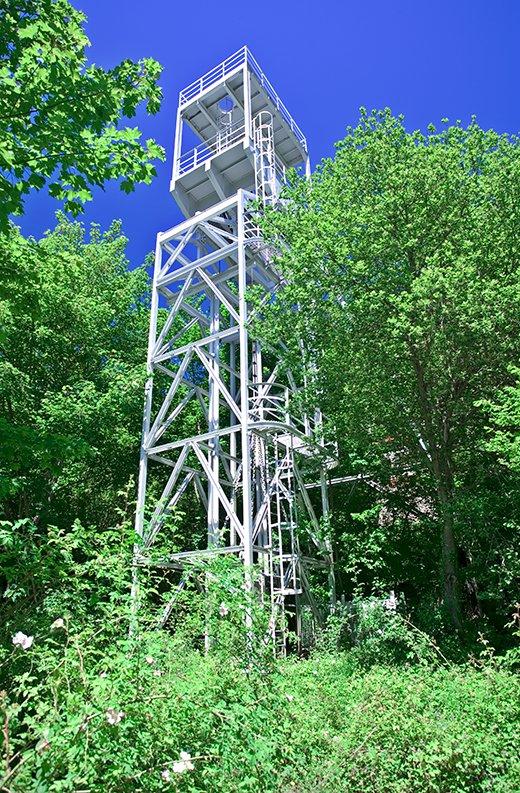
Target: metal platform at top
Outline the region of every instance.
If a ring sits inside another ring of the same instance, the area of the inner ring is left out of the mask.
[[[244,47],[181,91],[179,97],[172,178],[170,188],[173,196],[186,216],[190,216],[234,194],[238,189],[255,190],[255,145],[253,129],[254,119],[265,110],[272,116],[273,143],[275,155],[276,178],[280,185],[284,184],[288,168],[309,167],[306,138],[247,47]]]
[[[201,77],[182,90],[179,95],[179,102],[181,106],[187,105],[198,99],[208,91],[235,73],[243,64],[247,64],[256,77],[259,83],[268,95],[273,105],[279,112],[306,152],[307,150],[307,142],[305,137],[270,82],[261,69],[248,47],[244,46]]]

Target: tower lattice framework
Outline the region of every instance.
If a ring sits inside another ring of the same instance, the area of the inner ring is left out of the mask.
[[[247,48],[243,48],[179,93],[171,191],[187,220],[157,235],[152,292],[145,401],[136,518],[137,543],[133,569],[150,564],[179,571],[179,583],[192,561],[205,555],[234,554],[243,561],[246,579],[252,567],[259,571],[255,585],[264,602],[270,604],[272,637],[282,652],[286,649],[288,627],[302,638],[302,613],[319,620],[319,608],[312,593],[311,579],[320,568],[333,588],[332,559],[327,542],[322,539],[323,518],[328,514],[326,470],[332,463],[322,439],[321,414],[306,415],[297,408],[301,379],[282,368],[276,350],[264,350],[251,334],[252,307],[247,297],[253,286],[269,299],[281,283],[270,250],[262,240],[251,204],[255,200],[275,205],[289,167],[310,168],[306,139]],[[158,556],[153,552],[170,515],[188,499],[199,498],[208,519],[203,544]],[[193,416],[196,404],[198,419],[186,438],[186,414]],[[175,590],[161,620],[166,624],[175,602]]]

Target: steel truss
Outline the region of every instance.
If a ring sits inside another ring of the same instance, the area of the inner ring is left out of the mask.
[[[331,548],[323,537],[323,520],[328,518],[326,469],[334,463],[323,441],[321,416],[303,414],[297,403],[302,379],[281,368],[278,350],[263,350],[250,329],[253,318],[260,319],[261,308],[252,308],[248,291],[254,288],[259,300],[270,300],[281,282],[270,251],[261,238],[250,203],[258,197],[266,203],[276,201],[278,178],[269,113],[261,112],[255,120],[253,181],[257,195],[242,189],[157,236],[152,292],[143,428],[136,517],[137,541],[134,558],[134,585],[141,566],[156,566],[179,571],[180,586],[196,558],[230,553],[243,560],[246,586],[252,585],[251,570],[260,571],[254,583],[264,603],[271,608],[270,632],[277,651],[286,653],[289,630],[301,641],[304,615],[315,621],[322,615],[312,593],[311,581],[320,567],[334,597]],[[156,553],[170,515],[195,496],[208,516],[204,547]],[[194,404],[198,411],[196,432],[186,437],[187,415],[193,420]],[[312,488],[322,489],[318,508],[308,493]],[[167,622],[173,607],[175,594],[163,613],[162,624]],[[244,107],[247,103],[247,64],[244,60]],[[204,166],[211,176],[211,161]],[[252,161],[246,151],[243,162]]]
[[[330,566],[332,554],[321,537],[322,527],[305,485],[306,471],[321,471],[322,513],[327,514],[326,480],[323,469],[331,462],[322,440],[320,418],[294,414],[292,402],[299,387],[290,373],[283,379],[276,361],[269,372],[259,344],[250,337],[251,310],[247,300],[247,290],[254,286],[270,296],[281,282],[246,205],[254,196],[241,190],[233,197],[158,236],[154,270],[148,355],[149,377],[146,388],[136,524],[140,539],[135,558],[136,565],[161,564],[181,570],[201,553],[199,549],[170,554],[162,560],[152,559],[150,552],[166,518],[193,487],[207,510],[207,549],[240,557],[247,568],[260,565],[260,594],[272,607],[272,636],[284,652],[288,625],[301,636],[301,607],[305,602],[316,620],[320,616],[309,586],[309,569],[315,566]],[[168,470],[168,476],[151,516],[146,513],[147,470],[153,462]],[[208,431],[188,437],[178,437],[177,428],[193,399],[197,401]],[[154,399],[154,381],[160,372],[171,384],[158,400]],[[308,549],[304,553],[297,521],[307,524]],[[158,316],[161,297],[168,304],[166,319],[159,330]],[[291,619],[284,613],[289,606]]]

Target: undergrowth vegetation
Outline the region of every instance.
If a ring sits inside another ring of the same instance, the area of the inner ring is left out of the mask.
[[[131,529],[125,521],[104,536],[76,524],[68,534],[51,530],[44,536],[30,521],[2,525],[3,534],[18,540],[0,573],[8,579],[7,594],[14,607],[3,623],[0,675],[4,760],[0,790],[13,792],[180,791],[306,793],[317,791],[449,793],[487,791],[510,793],[520,788],[520,765],[517,742],[520,719],[520,688],[515,666],[520,660],[514,649],[498,659],[484,641],[480,653],[464,665],[451,663],[429,637],[414,627],[404,612],[388,609],[376,599],[363,599],[331,616],[307,659],[274,660],[267,636],[267,614],[243,591],[243,571],[233,563],[218,561],[200,566],[204,589],[187,589],[177,606],[174,632],[153,630],[163,604],[158,580],[141,577],[141,616],[130,635],[129,569]],[[37,548],[40,532],[39,564],[21,549]],[[37,568],[48,573],[29,581],[27,570]],[[243,628],[246,610],[253,626],[249,636]]]

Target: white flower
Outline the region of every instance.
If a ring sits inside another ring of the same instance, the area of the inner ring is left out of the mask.
[[[183,773],[186,771],[194,771],[194,765],[191,760],[191,756],[189,753],[182,751],[180,754],[180,760],[173,763],[173,766],[172,766],[174,773]]]
[[[151,656],[149,655],[145,657],[145,662],[150,665],[152,665],[155,663],[155,659]]]
[[[65,622],[63,618],[57,618],[51,625],[51,630],[64,629],[65,629]]]
[[[109,724],[114,726],[120,723],[123,718],[124,718],[125,714],[123,711],[119,711],[110,707],[106,712],[106,719]]]
[[[47,738],[43,738],[36,746],[36,751],[40,753],[50,748],[50,743]]]
[[[383,605],[385,609],[392,612],[396,612],[397,608],[397,599],[393,590],[391,590],[389,598],[388,598],[383,601]]]
[[[163,671],[159,669],[155,669],[153,672],[153,675],[157,677],[159,677],[163,675]]]
[[[229,608],[228,607],[225,603],[220,603],[219,613],[221,617],[225,617],[227,616],[229,612]]]
[[[108,672],[104,671],[100,673],[99,677],[103,679],[107,677],[107,673]]]
[[[161,778],[166,782],[170,782],[171,780],[171,775],[169,770],[168,769],[164,769],[161,773]]]
[[[33,643],[34,639],[34,636],[29,636],[20,631],[18,631],[12,638],[13,645],[18,646],[25,650],[29,649]]]
[[[294,700],[294,696],[290,694],[287,694],[285,695],[288,702],[292,702]]]

